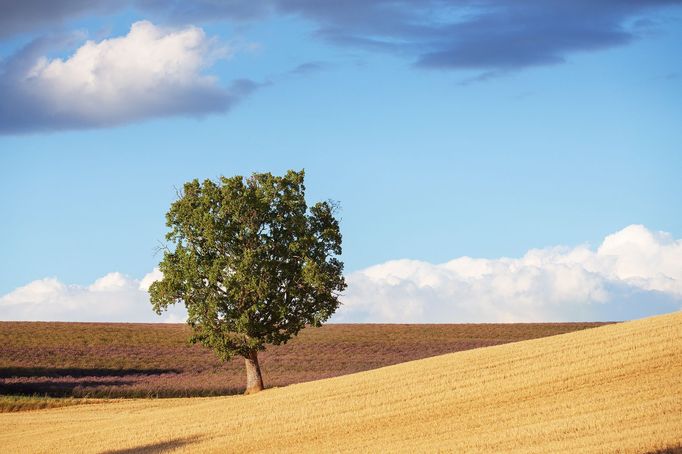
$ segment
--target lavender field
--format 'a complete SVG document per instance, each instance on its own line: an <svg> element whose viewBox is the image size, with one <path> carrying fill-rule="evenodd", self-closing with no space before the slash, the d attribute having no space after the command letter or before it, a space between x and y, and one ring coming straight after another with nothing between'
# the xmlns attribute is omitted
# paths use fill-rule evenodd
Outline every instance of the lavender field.
<svg viewBox="0 0 682 454"><path fill-rule="evenodd" d="M224 395L242 392L244 383L243 359L239 358L222 364L209 349L187 343L190 331L186 325L172 324L0 322L0 394L7 395L70 397L168 397ZM601 325L597 323L532 324L466 324L430 325L332 324L317 328L308 328L286 345L271 347L260 355L267 387L280 387L295 383L342 375L440 354L565 333Z"/></svg>

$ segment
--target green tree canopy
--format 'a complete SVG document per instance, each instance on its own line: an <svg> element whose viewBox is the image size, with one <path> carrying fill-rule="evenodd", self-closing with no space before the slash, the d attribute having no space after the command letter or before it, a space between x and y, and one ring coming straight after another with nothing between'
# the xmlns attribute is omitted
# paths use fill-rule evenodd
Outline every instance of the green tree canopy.
<svg viewBox="0 0 682 454"><path fill-rule="evenodd" d="M211 348L225 361L238 354L246 358L247 378L247 394L262 389L262 380L256 354L267 345L285 343L307 325L319 326L331 316L339 306L338 296L346 287L343 275L343 264L339 259L342 240L333 202L320 202L308 207L305 198L304 173L289 171L281 177L266 173L255 173L247 179L239 176L186 183L177 201L172 204L166 216L169 231L166 236L169 245L160 264L163 278L152 284L149 290L153 308L159 314L171 304L184 303L188 313L188 323L193 329L192 340Z"/></svg>

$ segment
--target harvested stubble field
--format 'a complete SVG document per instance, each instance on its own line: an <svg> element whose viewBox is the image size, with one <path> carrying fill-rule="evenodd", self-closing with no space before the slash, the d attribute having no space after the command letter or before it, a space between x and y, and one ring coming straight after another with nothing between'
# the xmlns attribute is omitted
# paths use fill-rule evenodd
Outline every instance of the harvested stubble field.
<svg viewBox="0 0 682 454"><path fill-rule="evenodd" d="M91 323L0 322L0 394L81 397L177 397L227 395L242 392L245 381L243 360L239 358L222 365L210 350L186 343L191 331L186 325ZM597 323L558 323L554 324L483 324L421 325L337 324L307 329L286 345L274 347L259 355L267 387L274 387L348 374L441 354L559 334L602 325ZM30 408L28 404L19 407L0 398L0 409Z"/></svg>
<svg viewBox="0 0 682 454"><path fill-rule="evenodd" d="M435 452L523 452L532 453L619 452L628 453L665 452L676 447L682 439L682 312L540 339L444 355L340 377L267 390L254 395L184 399L143 399L0 415L0 444L6 452L155 452L181 450L196 452Z"/></svg>

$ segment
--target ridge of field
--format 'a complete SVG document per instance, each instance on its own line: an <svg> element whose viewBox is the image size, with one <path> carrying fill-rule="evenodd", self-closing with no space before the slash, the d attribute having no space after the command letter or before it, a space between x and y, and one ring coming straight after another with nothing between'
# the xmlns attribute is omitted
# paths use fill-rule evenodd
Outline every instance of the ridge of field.
<svg viewBox="0 0 682 454"><path fill-rule="evenodd" d="M46 322L0 322L0 395L34 395L58 397L174 397L228 395L242 392L245 381L243 359L239 358L227 363L221 363L210 350L198 345L188 345L189 327L183 324L63 323ZM332 377L447 353L564 333L602 325L598 323L530 323L526 324L448 324L426 325L360 324L331 324L318 328L307 328L286 345L270 347L259 355L266 386L280 386ZM0 398L0 410L19 407ZM58 405L60 401L52 400L49 405Z"/></svg>
<svg viewBox="0 0 682 454"><path fill-rule="evenodd" d="M432 357L355 374L264 391L255 395L181 399L142 399L28 412L0 414L0 444L6 452L169 452L173 450L199 452L521 452L534 453L615 452L628 453L661 452L677 449L682 438L682 311L671 314L550 337Z"/></svg>

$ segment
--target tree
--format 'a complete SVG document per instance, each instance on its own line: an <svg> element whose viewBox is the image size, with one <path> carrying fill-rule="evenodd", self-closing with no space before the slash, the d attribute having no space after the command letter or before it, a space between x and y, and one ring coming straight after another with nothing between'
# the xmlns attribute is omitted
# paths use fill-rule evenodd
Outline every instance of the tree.
<svg viewBox="0 0 682 454"><path fill-rule="evenodd" d="M200 182L196 179L186 184L166 215L166 225L171 229L165 236L171 247L167 247L160 265L163 278L150 286L149 293L154 310L159 314L173 304L184 303L193 332L190 341L212 348L224 362L237 355L245 357L247 381L245 395L264 389L257 353L268 344L284 344L307 325L319 326L333 314L340 304L338 297L346 286L343 274L343 264L339 259L342 239L335 214L336 204L329 202L320 202L308 207L305 200L304 171L288 171L283 177L258 172L246 179L241 176Z"/></svg>

